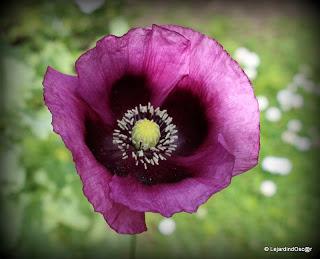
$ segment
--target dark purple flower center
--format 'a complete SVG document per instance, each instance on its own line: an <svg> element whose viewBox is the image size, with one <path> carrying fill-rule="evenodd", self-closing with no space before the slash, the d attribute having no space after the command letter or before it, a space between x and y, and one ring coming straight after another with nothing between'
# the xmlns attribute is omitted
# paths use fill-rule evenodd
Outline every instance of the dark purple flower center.
<svg viewBox="0 0 320 259"><path fill-rule="evenodd" d="M115 126L111 127L104 124L96 114L88 116L86 122L86 143L96 159L112 173L121 176L133 175L137 180L145 184L153 184L177 182L193 175L190 169L174 163L170 156L176 155L185 156L193 154L202 143L204 142L209 130L204 106L199 96L188 90L184 90L177 88L170 93L161 107L153 108L149 102L151 98L152 88L144 77L140 76L126 75L116 82L111 89L109 103L115 118L117 118L117 122ZM132 132L135 125L141 120L147 120L154 123L159 126L159 131L160 135L155 144L145 148L143 141L140 143L135 143Z"/></svg>

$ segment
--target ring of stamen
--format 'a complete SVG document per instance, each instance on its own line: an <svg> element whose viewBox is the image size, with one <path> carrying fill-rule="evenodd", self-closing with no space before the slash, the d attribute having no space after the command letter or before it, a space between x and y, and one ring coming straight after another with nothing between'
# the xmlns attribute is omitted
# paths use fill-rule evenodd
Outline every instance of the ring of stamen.
<svg viewBox="0 0 320 259"><path fill-rule="evenodd" d="M130 155L135 161L135 166L142 164L146 170L149 165L159 165L159 160L165 160L172 155L172 153L177 147L176 143L178 138L176 126L172 122L173 118L169 116L166 110L160 110L159 107L155 109L149 102L148 105L144 106L140 105L127 111L121 120L117 120L118 127L113 131L113 144L117 145L117 146L122 153L122 159L128 159Z"/></svg>

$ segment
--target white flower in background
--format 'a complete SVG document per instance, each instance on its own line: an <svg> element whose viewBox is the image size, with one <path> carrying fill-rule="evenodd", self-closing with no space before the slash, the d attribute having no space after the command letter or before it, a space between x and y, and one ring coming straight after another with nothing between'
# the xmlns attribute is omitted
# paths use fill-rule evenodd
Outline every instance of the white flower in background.
<svg viewBox="0 0 320 259"><path fill-rule="evenodd" d="M286 111L290 110L292 105L291 104L292 93L291 91L287 89L282 89L284 90L280 90L277 94L277 99L280 104L281 108L285 111Z"/></svg>
<svg viewBox="0 0 320 259"><path fill-rule="evenodd" d="M260 186L260 190L263 195L267 197L271 197L272 196L276 193L277 189L277 187L275 183L273 181L269 180L266 180L262 182Z"/></svg>
<svg viewBox="0 0 320 259"><path fill-rule="evenodd" d="M284 131L281 136L281 139L285 142L290 144L294 144L295 141L297 137L296 133L291 131Z"/></svg>
<svg viewBox="0 0 320 259"><path fill-rule="evenodd" d="M173 219L169 218L165 218L161 220L158 226L158 229L161 234L166 235L170 235L175 231L176 227L175 221Z"/></svg>
<svg viewBox="0 0 320 259"><path fill-rule="evenodd" d="M250 52L249 50L243 47L238 47L240 48L237 48L234 54L234 58L240 63L243 63L246 59Z"/></svg>
<svg viewBox="0 0 320 259"><path fill-rule="evenodd" d="M257 68L260 64L260 59L258 55L254 52L250 52L245 61L245 65L248 67Z"/></svg>
<svg viewBox="0 0 320 259"><path fill-rule="evenodd" d="M121 17L117 17L117 18L112 19L109 24L109 29L110 33L116 36L121 36L129 31L129 26L125 19Z"/></svg>
<svg viewBox="0 0 320 259"><path fill-rule="evenodd" d="M200 219L204 219L207 215L208 213L207 209L204 207L199 207L196 213L196 217Z"/></svg>
<svg viewBox="0 0 320 259"><path fill-rule="evenodd" d="M267 120L271 121L272 122L276 122L280 120L282 115L280 110L276 107L272 107L268 108L266 112L266 116Z"/></svg>
<svg viewBox="0 0 320 259"><path fill-rule="evenodd" d="M294 75L293 80L293 82L299 86L303 85L306 81L307 80L305 75L301 73L297 73L299 74Z"/></svg>
<svg viewBox="0 0 320 259"><path fill-rule="evenodd" d="M302 107L304 103L303 98L302 96L291 91L287 89L282 89L284 90L280 90L277 94L277 99L280 104L281 107L283 111L288 111L292 108L300 108Z"/></svg>
<svg viewBox="0 0 320 259"><path fill-rule="evenodd" d="M237 49L234 54L234 58L236 59L243 69L249 78L250 80L254 80L256 78L257 74L257 69L260 64L260 60L259 56L255 53L250 51L247 49L243 47L241 47Z"/></svg>
<svg viewBox="0 0 320 259"><path fill-rule="evenodd" d="M249 51L247 48L241 47L237 49L234 54L234 58L241 64L246 67L248 67L257 68L260 64L260 60L259 56L256 53Z"/></svg>
<svg viewBox="0 0 320 259"><path fill-rule="evenodd" d="M296 119L292 119L288 121L287 126L288 130L292 132L299 132L302 128L302 124L300 120Z"/></svg>
<svg viewBox="0 0 320 259"><path fill-rule="evenodd" d="M30 127L33 134L40 139L44 140L48 138L49 134L52 134L51 115L49 111L45 109L42 109L34 114L36 115L32 117L28 116L24 116L24 122Z"/></svg>
<svg viewBox="0 0 320 259"><path fill-rule="evenodd" d="M267 97L263 96L257 96L257 100L259 105L259 109L260 111L264 111L268 106L269 105L269 101L268 101Z"/></svg>
<svg viewBox="0 0 320 259"><path fill-rule="evenodd" d="M301 65L299 69L299 73L293 76L293 84L297 86L298 87L300 87L305 91L309 93L314 93L318 95L320 94L320 90L313 81L308 78L311 74L311 70L309 66L307 65Z"/></svg>
<svg viewBox="0 0 320 259"><path fill-rule="evenodd" d="M290 160L286 158L282 157L268 156L264 158L262 162L262 167L264 171L267 171L273 174L286 175L290 173L292 169L292 164Z"/></svg>
<svg viewBox="0 0 320 259"><path fill-rule="evenodd" d="M89 14L93 12L99 8L104 4L105 0L75 0L75 2L83 13Z"/></svg>
<svg viewBox="0 0 320 259"><path fill-rule="evenodd" d="M254 80L256 78L257 74L257 70L254 68L250 67L246 67L245 66L244 71L249 78L250 80Z"/></svg>
<svg viewBox="0 0 320 259"><path fill-rule="evenodd" d="M306 151L310 149L312 144L309 138L305 137L301 137L297 136L294 141L293 144L298 150L302 151Z"/></svg>
<svg viewBox="0 0 320 259"><path fill-rule="evenodd" d="M291 91L293 93L297 91L299 87L300 88L309 93L314 93L318 95L320 95L320 87L317 86L313 81L308 78L311 74L311 69L309 65L304 64L299 67L299 72L293 76L293 79L291 83L289 83L285 90ZM293 107L300 108L303 104L303 100L302 96L300 97L293 98ZM291 107L289 105L288 111Z"/></svg>
<svg viewBox="0 0 320 259"><path fill-rule="evenodd" d="M282 133L281 137L284 142L294 145L298 150L302 151L306 151L310 149L312 145L312 141L308 138L306 137L302 137L296 134L302 129L302 124L300 120L296 119L293 119L288 122L287 126L288 130Z"/></svg>

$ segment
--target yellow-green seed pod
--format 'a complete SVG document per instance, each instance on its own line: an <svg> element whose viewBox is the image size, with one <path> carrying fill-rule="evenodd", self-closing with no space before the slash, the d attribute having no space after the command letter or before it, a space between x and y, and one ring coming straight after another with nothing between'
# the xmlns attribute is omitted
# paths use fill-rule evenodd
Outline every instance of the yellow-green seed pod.
<svg viewBox="0 0 320 259"><path fill-rule="evenodd" d="M140 148L144 150L147 150L151 148L156 146L160 138L160 129L159 125L152 120L144 119L143 119L136 122L132 130L132 141L136 148L138 149Z"/></svg>

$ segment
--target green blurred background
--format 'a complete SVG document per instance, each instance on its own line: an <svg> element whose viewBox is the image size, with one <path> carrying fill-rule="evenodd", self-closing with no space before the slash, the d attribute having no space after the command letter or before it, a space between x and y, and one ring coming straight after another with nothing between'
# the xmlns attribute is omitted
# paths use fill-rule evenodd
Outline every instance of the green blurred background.
<svg viewBox="0 0 320 259"><path fill-rule="evenodd" d="M74 63L81 53L94 45L97 39L109 33L121 35L131 27L144 26L152 24L177 24L193 28L218 40L238 61L252 79L255 93L259 97L261 112L261 141L260 164L249 172L234 178L230 186L213 197L194 214L179 213L173 216L172 221L164 221L160 215L147 213L148 231L137 236L136 258L260 258L276 256L298 257L314 255L319 252L319 228L319 161L319 96L320 80L318 54L319 47L318 26L313 20L312 8L302 2L276 1L272 2L236 1L112 1L95 0L91 1L80 0L76 1L29 1L3 6L1 16L1 116L0 121L1 143L1 173L0 177L1 207L1 254L18 258L129 258L130 236L117 234L108 227L100 214L95 213L82 192L82 186L69 153L58 136L52 132L50 114L42 101L42 79L48 64L61 72L74 74ZM264 246L273 247L291 246L314 247L311 253L281 253L264 252ZM282 157L281 162L275 162L273 157Z"/></svg>

